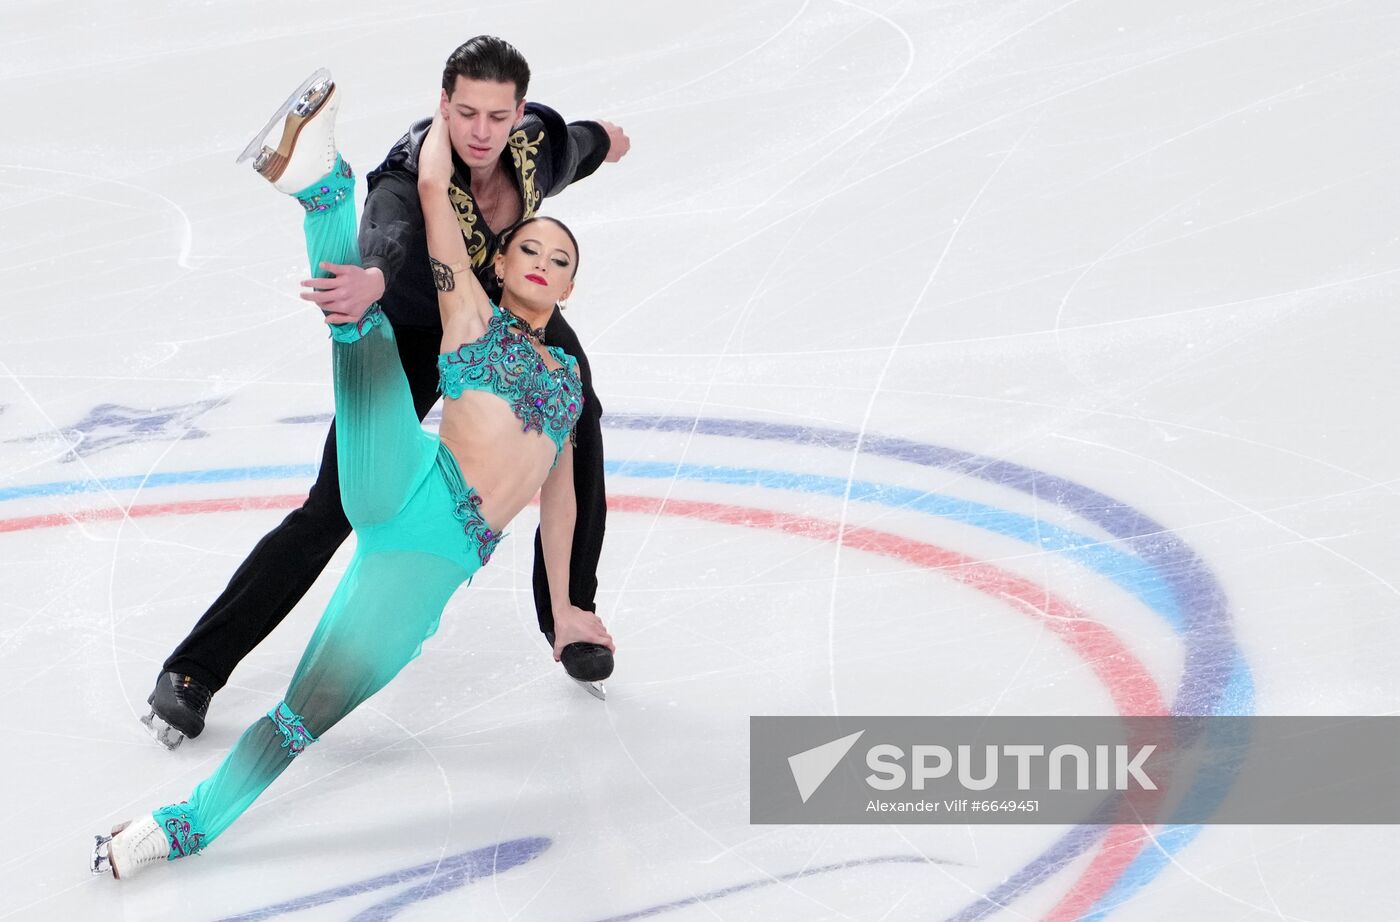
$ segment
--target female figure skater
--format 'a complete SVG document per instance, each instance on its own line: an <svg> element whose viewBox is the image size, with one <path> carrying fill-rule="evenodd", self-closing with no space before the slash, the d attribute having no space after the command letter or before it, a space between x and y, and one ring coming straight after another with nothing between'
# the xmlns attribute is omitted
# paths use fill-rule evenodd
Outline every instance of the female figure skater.
<svg viewBox="0 0 1400 922"><path fill-rule="evenodd" d="M545 318L571 291L579 253L571 232L553 219L536 218L515 228L494 261L504 287L500 307L491 302L475 278L448 194L453 159L440 108L421 154L419 190L444 332L439 368L444 409L438 438L419 425L390 325L376 304L357 322L330 314L341 497L358 539L355 554L299 662L284 699L245 731L215 773L198 785L186 802L164 806L96 838L92 871L126 878L155 863L196 853L216 839L303 750L388 682L420 652L453 592L489 560L506 524L539 492L543 552L555 611L555 659L570 642L591 642L615 648L597 615L568 605L569 562L575 515L570 432L582 409L581 386L571 357L559 349L542 347L526 318ZM265 144L253 165L261 175L302 203L312 273L325 277L320 263L359 263L353 173L336 151L333 126L339 101L334 83L320 71L297 90L264 130L260 143L281 123L281 140Z"/></svg>

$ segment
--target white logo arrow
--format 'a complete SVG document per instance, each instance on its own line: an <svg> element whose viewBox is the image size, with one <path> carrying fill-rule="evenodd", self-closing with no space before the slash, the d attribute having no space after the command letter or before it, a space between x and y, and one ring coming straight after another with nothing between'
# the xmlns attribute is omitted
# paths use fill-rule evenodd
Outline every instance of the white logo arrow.
<svg viewBox="0 0 1400 922"><path fill-rule="evenodd" d="M865 731L863 730L789 757L788 762L803 803L806 803L850 750Z"/></svg>

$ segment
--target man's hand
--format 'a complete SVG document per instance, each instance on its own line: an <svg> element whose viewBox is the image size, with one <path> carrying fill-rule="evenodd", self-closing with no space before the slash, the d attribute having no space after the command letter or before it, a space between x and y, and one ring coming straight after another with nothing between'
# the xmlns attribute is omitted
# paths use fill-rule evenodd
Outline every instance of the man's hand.
<svg viewBox="0 0 1400 922"><path fill-rule="evenodd" d="M332 273L332 277L303 280L301 285L304 290L299 297L317 304L323 312L327 323L357 323L368 308L384 295L385 283L382 271L376 267L366 269L359 266L322 262L319 267Z"/></svg>
<svg viewBox="0 0 1400 922"><path fill-rule="evenodd" d="M594 120L605 130L610 142L609 150L603 162L617 162L630 151L630 140L620 126L604 120Z"/></svg>
<svg viewBox="0 0 1400 922"><path fill-rule="evenodd" d="M555 642L553 655L556 662L560 661L562 650L571 643L582 642L600 644L615 653L615 645L610 635L596 614L573 606L554 611Z"/></svg>

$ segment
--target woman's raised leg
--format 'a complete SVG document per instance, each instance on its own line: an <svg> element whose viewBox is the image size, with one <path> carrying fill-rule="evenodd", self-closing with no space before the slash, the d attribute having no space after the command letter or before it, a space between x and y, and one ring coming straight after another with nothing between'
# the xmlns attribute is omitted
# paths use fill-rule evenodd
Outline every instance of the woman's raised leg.
<svg viewBox="0 0 1400 922"><path fill-rule="evenodd" d="M400 510L436 458L437 442L423 433L389 322L377 304L372 306L358 323L331 326L333 378L336 408L336 438L342 501L351 526L383 522ZM314 275L324 278L320 263L360 264L354 205L354 177L349 166L339 156L333 171L296 196L307 210L305 221L307 246Z"/></svg>

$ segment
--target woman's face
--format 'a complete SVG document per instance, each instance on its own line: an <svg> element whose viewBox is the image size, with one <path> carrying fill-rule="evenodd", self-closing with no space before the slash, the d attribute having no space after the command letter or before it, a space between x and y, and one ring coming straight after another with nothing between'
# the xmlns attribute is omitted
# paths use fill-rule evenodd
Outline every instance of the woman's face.
<svg viewBox="0 0 1400 922"><path fill-rule="evenodd" d="M504 304L531 308L537 312L551 310L556 303L566 299L572 291L577 255L567 233L552 221L536 220L521 227L514 235L507 246L496 258L496 270L502 280Z"/></svg>

